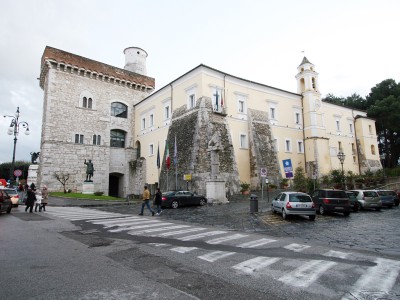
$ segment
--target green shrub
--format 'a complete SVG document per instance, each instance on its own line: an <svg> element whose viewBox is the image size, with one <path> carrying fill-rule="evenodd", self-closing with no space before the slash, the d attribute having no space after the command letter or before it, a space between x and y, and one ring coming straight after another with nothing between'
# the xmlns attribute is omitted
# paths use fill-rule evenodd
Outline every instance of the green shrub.
<svg viewBox="0 0 400 300"><path fill-rule="evenodd" d="M101 191L97 191L93 193L95 194L93 195L100 196L101 196L105 193Z"/></svg>

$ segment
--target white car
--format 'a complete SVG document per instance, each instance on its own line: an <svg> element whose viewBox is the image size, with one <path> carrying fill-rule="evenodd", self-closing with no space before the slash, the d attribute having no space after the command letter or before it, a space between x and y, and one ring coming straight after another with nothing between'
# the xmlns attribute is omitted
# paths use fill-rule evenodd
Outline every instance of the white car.
<svg viewBox="0 0 400 300"><path fill-rule="evenodd" d="M311 221L315 220L316 214L316 209L311 197L308 194L299 192L284 192L279 194L276 198L273 199L272 204L272 213L281 213L283 219L287 219L288 216L293 215L303 215L308 216Z"/></svg>

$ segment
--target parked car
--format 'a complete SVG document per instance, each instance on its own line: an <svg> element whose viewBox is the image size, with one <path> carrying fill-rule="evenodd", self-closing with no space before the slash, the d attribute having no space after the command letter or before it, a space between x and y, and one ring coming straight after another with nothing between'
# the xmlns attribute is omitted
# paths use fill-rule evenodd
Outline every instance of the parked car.
<svg viewBox="0 0 400 300"><path fill-rule="evenodd" d="M316 208L317 212L323 215L329 212L339 212L344 214L344 216L349 216L350 212L350 200L347 195L345 191L341 190L329 189L319 189L312 192L311 196Z"/></svg>
<svg viewBox="0 0 400 300"><path fill-rule="evenodd" d="M350 201L350 206L353 211L353 212L357 212L359 209L360 204L358 203L356 193L350 191L346 191L346 193Z"/></svg>
<svg viewBox="0 0 400 300"><path fill-rule="evenodd" d="M6 191L11 198L12 204L14 207L18 207L19 203L19 196L17 190L18 189L10 188L5 188L4 190Z"/></svg>
<svg viewBox="0 0 400 300"><path fill-rule="evenodd" d="M376 191L372 190L350 190L355 193L357 197L357 201L359 202L360 206L360 210L365 209L375 209L378 211L382 208L382 203Z"/></svg>
<svg viewBox="0 0 400 300"><path fill-rule="evenodd" d="M202 206L206 204L207 204L207 199L205 196L201 195L188 191L170 191L162 193L162 207L168 207L177 208L181 206L197 205L201 205Z"/></svg>
<svg viewBox="0 0 400 300"><path fill-rule="evenodd" d="M398 202L398 198L396 192L392 190L377 190L377 192L382 203L382 207L385 207L392 208L395 204L396 199Z"/></svg>
<svg viewBox="0 0 400 300"><path fill-rule="evenodd" d="M298 192L284 192L279 194L276 198L273 199L272 204L272 212L275 213L277 212L282 214L282 219L287 219L291 215L303 215L308 216L311 221L315 220L316 212L314 203L309 195L304 193Z"/></svg>
<svg viewBox="0 0 400 300"><path fill-rule="evenodd" d="M9 214L11 212L12 206L11 198L8 194L4 189L0 189L0 212L5 212Z"/></svg>

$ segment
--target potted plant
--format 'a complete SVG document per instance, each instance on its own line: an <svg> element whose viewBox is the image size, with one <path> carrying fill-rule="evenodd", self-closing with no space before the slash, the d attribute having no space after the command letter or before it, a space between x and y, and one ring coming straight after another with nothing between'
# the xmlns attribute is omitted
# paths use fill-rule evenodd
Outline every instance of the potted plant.
<svg viewBox="0 0 400 300"><path fill-rule="evenodd" d="M268 191L274 191L277 187L277 185L273 184L269 184L268 187Z"/></svg>
<svg viewBox="0 0 400 300"><path fill-rule="evenodd" d="M241 182L240 186L241 188L240 192L245 195L250 193L250 184L246 182Z"/></svg>
<svg viewBox="0 0 400 300"><path fill-rule="evenodd" d="M280 187L283 188L287 188L289 185L289 179L285 178L283 178L280 183Z"/></svg>

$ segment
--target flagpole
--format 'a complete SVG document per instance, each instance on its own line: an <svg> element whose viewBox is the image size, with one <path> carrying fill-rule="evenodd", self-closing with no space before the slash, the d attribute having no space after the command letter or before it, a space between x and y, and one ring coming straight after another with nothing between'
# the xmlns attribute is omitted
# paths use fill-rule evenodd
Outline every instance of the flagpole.
<svg viewBox="0 0 400 300"><path fill-rule="evenodd" d="M175 135L174 152L174 156L175 172L175 188L176 192L178 190L177 183L177 175L178 177L177 172L177 150L176 135Z"/></svg>

